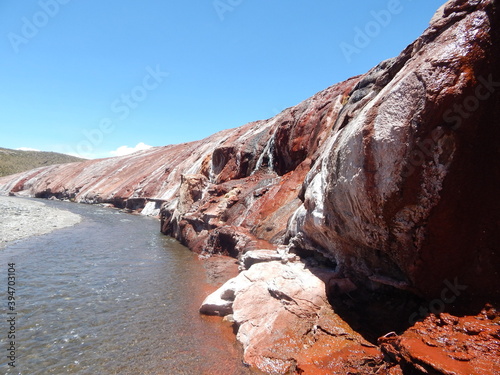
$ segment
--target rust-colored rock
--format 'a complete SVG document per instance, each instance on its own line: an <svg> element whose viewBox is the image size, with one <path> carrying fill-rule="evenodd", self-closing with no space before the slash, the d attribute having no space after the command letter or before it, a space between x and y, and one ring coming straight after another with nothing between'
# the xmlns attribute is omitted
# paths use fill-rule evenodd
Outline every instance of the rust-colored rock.
<svg viewBox="0 0 500 375"><path fill-rule="evenodd" d="M145 214L157 215L162 205L162 231L175 237L195 251L211 253L218 252L235 255L247 249L272 248L283 241L288 219L301 203L299 196L301 186L322 141L326 136L338 110L342 96L356 85L360 78L353 78L323 91L295 107L287 109L272 119L250 123L242 127L223 131L201 141L150 149L127 156L42 168L0 179L0 191L45 198L53 196L85 203L111 203L118 207L141 211Z"/></svg>
<svg viewBox="0 0 500 375"><path fill-rule="evenodd" d="M487 300L500 297L500 201L497 190L500 185L500 129L498 122L500 111L500 61L498 11L494 1L457 1L449 1L434 18L430 27L398 57L384 62L366 74L351 93L349 99L341 110L331 132L304 183L304 203L295 214L288 230L292 245L298 249L319 250L337 264L339 269L360 285L387 285L408 290L430 299L439 297L445 281L457 279L468 288L461 297L461 304L479 307Z"/></svg>
<svg viewBox="0 0 500 375"><path fill-rule="evenodd" d="M374 369L385 368L382 352L349 327L332 309L327 300L326 287L330 279L335 278L334 272L320 268L308 268L301 262L285 262L272 260L254 264L247 270L227 282L204 301L200 309L200 312L225 316L230 314L238 328L237 336L245 351L244 358L245 362L263 371L275 374L293 373L308 374L348 374L350 370L369 375ZM283 253L283 261L288 258Z"/></svg>
<svg viewBox="0 0 500 375"><path fill-rule="evenodd" d="M416 324L400 336L386 337L379 340L383 349L394 361L399 363L406 368L412 368L426 374L438 374L469 375L500 374L500 313L489 304L479 315L475 316L458 317L443 313L438 316L432 315L423 321Z"/></svg>

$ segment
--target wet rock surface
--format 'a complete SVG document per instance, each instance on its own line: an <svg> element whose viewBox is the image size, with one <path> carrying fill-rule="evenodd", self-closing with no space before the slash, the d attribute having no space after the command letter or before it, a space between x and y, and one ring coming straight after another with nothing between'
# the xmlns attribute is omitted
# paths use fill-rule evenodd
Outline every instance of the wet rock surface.
<svg viewBox="0 0 500 375"><path fill-rule="evenodd" d="M411 368L426 374L446 374L467 375L496 374L500 373L500 313L489 304L476 316L459 317L444 313L437 315L433 315L418 323L400 336L384 337L380 338L379 342L387 356L407 369Z"/></svg>
<svg viewBox="0 0 500 375"><path fill-rule="evenodd" d="M493 295L500 296L499 284L490 281L500 279L499 232L499 199L492 189L500 184L500 155L499 151L500 131L496 119L500 109L500 90L492 87L500 83L498 39L498 15L493 1L450 1L420 38L398 56L381 64L367 73L350 94L350 98L342 109L331 133L304 184L304 203L295 214L289 229L290 242L298 249L319 250L337 264L348 277L360 284L382 284L412 291L426 298L434 299L442 291L444 281L459 277L461 283L468 285L467 297L476 308Z"/></svg>
<svg viewBox="0 0 500 375"><path fill-rule="evenodd" d="M202 313L224 316L230 315L238 331L237 337L245 349L244 361L249 364L269 373L333 373L330 371L342 371L371 369L370 364L382 362L382 354L376 346L370 343L357 333L336 314L328 303L325 286L330 278L335 277L333 271L321 268L309 269L301 262L286 262L272 260L257 263L227 282L204 301L200 309Z"/></svg>

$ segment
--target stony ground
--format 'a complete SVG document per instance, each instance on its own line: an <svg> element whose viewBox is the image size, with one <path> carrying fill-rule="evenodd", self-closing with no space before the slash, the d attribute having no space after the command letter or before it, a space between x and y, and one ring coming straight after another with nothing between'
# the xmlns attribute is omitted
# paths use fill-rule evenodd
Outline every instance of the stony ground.
<svg viewBox="0 0 500 375"><path fill-rule="evenodd" d="M68 211L61 210L49 207L42 202L12 197L0 196L0 249L4 248L8 242L20 240L31 236L45 234L54 230L74 225L80 222L81 217Z"/></svg>

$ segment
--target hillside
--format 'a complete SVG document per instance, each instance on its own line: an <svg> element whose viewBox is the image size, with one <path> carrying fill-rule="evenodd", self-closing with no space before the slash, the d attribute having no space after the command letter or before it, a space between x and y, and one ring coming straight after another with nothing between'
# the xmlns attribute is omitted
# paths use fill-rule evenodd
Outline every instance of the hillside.
<svg viewBox="0 0 500 375"><path fill-rule="evenodd" d="M53 152L33 151L23 151L4 148L0 148L0 177L10 175L40 167L58 164L62 164L83 161L84 159L68 155Z"/></svg>

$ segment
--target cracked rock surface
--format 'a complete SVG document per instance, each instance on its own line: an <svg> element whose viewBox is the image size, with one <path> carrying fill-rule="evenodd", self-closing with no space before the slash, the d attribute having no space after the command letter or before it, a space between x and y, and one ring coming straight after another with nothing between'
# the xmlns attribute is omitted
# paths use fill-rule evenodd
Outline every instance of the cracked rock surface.
<svg viewBox="0 0 500 375"><path fill-rule="evenodd" d="M245 352L244 361L266 372L282 374L299 370L308 373L327 373L333 368L339 369L339 365L346 371L354 369L362 370L364 366L370 368L367 362L374 363L381 360L382 353L357 333L334 312L327 299L325 286L335 273L325 269L309 269L301 262L268 261L255 264L224 284L219 290L205 300L200 310L207 313L210 308L214 314L225 315L232 314L232 319L238 328L237 338L243 345ZM214 309L214 298L219 300L220 308ZM332 358L339 357L332 368Z"/></svg>

